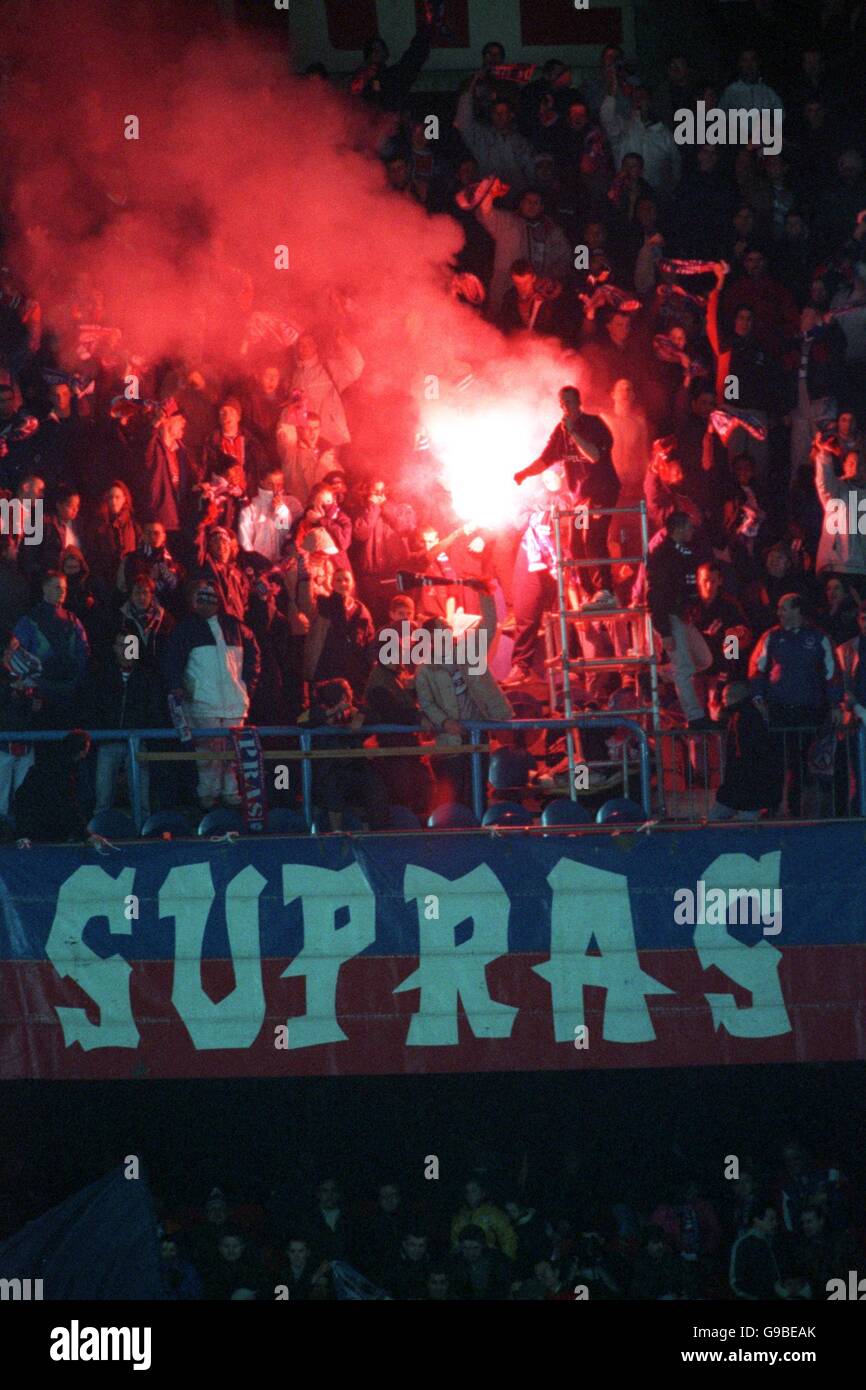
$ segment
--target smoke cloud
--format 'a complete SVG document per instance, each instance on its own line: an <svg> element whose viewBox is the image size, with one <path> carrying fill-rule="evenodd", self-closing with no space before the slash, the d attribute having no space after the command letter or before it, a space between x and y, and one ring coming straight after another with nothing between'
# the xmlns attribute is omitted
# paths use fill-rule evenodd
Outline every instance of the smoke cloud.
<svg viewBox="0 0 866 1390"><path fill-rule="evenodd" d="M451 218L429 216L387 187L370 114L320 80L287 74L285 57L246 35L225 31L181 39L154 22L154 5L47 4L26 12L7 2L7 44L2 121L13 222L7 260L20 269L58 334L62 362L73 366L72 300L98 309L97 290L104 295L103 321L120 329L124 348L151 361L175 353L222 376L241 367L248 314L257 310L315 334L324 348L341 331L360 348L367 366L352 399L353 460L391 476L411 464L412 500L422 515L428 470L442 469L459 515L493 527L505 520L517 494L510 475L534 457L558 415L555 391L576 376L576 360L539 341L515 347L450 294L448 264L462 244L462 231ZM425 428L433 446L427 455L412 455L415 431Z"/></svg>

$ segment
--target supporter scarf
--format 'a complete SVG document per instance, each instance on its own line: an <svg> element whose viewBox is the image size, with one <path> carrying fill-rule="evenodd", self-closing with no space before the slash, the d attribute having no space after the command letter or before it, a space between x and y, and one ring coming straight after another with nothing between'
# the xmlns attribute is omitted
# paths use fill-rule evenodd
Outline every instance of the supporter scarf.
<svg viewBox="0 0 866 1390"><path fill-rule="evenodd" d="M531 81L538 65L532 64L509 63L494 66L491 70L491 76L498 81L508 81L523 85Z"/></svg>
<svg viewBox="0 0 866 1390"><path fill-rule="evenodd" d="M267 799L263 757L260 738L257 730L249 727L231 729L232 738L237 761L239 791L242 798L242 811L245 828L248 832L260 832L264 831L267 814Z"/></svg>
<svg viewBox="0 0 866 1390"><path fill-rule="evenodd" d="M660 308L677 308L692 307L702 315L706 307L706 298L690 294L677 285L665 284L657 287L656 293Z"/></svg>
<svg viewBox="0 0 866 1390"><path fill-rule="evenodd" d="M716 262L693 259L684 259L668 258L660 261L659 266L660 271L664 274L683 275L687 276L713 273L716 269Z"/></svg>
<svg viewBox="0 0 866 1390"><path fill-rule="evenodd" d="M743 411L737 414L715 409L710 416L710 424L724 444L728 443L734 432L739 428L743 428L756 439L765 440L768 433L755 412Z"/></svg>
<svg viewBox="0 0 866 1390"><path fill-rule="evenodd" d="M640 301L631 297L624 291L615 286L608 283L604 283L596 286L590 296L582 294L578 296L586 309L596 310L601 307L610 307L619 312L634 312L640 309Z"/></svg>
<svg viewBox="0 0 866 1390"><path fill-rule="evenodd" d="M139 610L134 608L131 599L126 602L120 610L123 617L136 624L140 629L146 642L152 633L158 631L165 613L163 607L155 598L146 610Z"/></svg>
<svg viewBox="0 0 866 1390"><path fill-rule="evenodd" d="M662 361L674 363L681 363L682 351L665 334L656 334L653 340L653 347L656 354ZM684 383L687 387L697 376L707 375L707 371L703 363L697 360L688 359L684 369Z"/></svg>

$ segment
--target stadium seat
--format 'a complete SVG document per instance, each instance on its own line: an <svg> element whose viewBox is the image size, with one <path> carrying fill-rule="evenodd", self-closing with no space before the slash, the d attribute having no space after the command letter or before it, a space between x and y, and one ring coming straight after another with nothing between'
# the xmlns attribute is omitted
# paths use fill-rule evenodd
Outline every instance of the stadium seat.
<svg viewBox="0 0 866 1390"><path fill-rule="evenodd" d="M233 808L215 807L204 815L197 828L197 834L201 837L224 834L233 831L240 833L244 832L244 822L240 811Z"/></svg>
<svg viewBox="0 0 866 1390"><path fill-rule="evenodd" d="M479 822L471 809L459 803L444 803L434 809L428 818L427 823L428 828L438 829L461 828L478 828Z"/></svg>
<svg viewBox="0 0 866 1390"><path fill-rule="evenodd" d="M525 751L503 748L493 753L490 759L488 778L489 786L499 792L520 792L528 786L529 773L535 766L535 759Z"/></svg>
<svg viewBox="0 0 866 1390"><path fill-rule="evenodd" d="M544 827L554 827L587 824L593 823L593 817L584 807L581 803L567 798L558 798L547 803L542 811L541 822Z"/></svg>
<svg viewBox="0 0 866 1390"><path fill-rule="evenodd" d="M142 838L159 838L165 833L175 836L188 836L192 834L191 828L186 818L180 811L174 810L158 811L149 816L142 828L141 833Z"/></svg>
<svg viewBox="0 0 866 1390"><path fill-rule="evenodd" d="M275 807L268 811L266 819L266 834L301 834L305 835L309 833L309 827L302 811L288 807Z"/></svg>
<svg viewBox="0 0 866 1390"><path fill-rule="evenodd" d="M627 798L612 798L604 803L599 809L596 816L597 824L626 823L642 824L646 820L646 816L642 808L635 802Z"/></svg>
<svg viewBox="0 0 866 1390"><path fill-rule="evenodd" d="M114 808L95 815L90 821L87 828L90 833L100 835L109 840L125 840L137 838L137 831L132 818L123 811Z"/></svg>
<svg viewBox="0 0 866 1390"><path fill-rule="evenodd" d="M534 824L534 816L523 807L513 802L505 802L492 804L486 811L482 820L482 826L503 826L526 827Z"/></svg>
<svg viewBox="0 0 866 1390"><path fill-rule="evenodd" d="M421 830L421 823L417 815L408 807L396 804L389 807L389 828L399 830Z"/></svg>

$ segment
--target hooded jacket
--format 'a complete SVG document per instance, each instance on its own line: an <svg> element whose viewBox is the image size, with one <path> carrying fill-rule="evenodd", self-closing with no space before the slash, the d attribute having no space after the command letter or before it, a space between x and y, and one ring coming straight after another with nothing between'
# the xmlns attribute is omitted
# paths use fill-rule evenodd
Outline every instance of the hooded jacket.
<svg viewBox="0 0 866 1390"><path fill-rule="evenodd" d="M212 716L217 719L243 719L247 715L250 699L258 680L260 669L260 651L254 635L248 627L230 614L223 612L208 620L194 613L180 622L172 634L166 649L163 665L168 690L184 689L192 711L199 717Z"/></svg>

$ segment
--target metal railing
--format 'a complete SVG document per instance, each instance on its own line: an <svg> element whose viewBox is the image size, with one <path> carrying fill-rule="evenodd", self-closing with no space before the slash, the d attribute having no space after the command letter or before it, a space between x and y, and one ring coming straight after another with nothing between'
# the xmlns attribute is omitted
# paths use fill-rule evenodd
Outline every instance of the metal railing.
<svg viewBox="0 0 866 1390"><path fill-rule="evenodd" d="M808 767L809 749L817 736L827 731L824 725L769 726L769 733L776 743L781 794L777 809L794 819L823 820L853 816L866 817L866 728L858 722L857 728L837 740L831 770L821 776ZM725 774L725 752L724 727L717 731L691 732L684 728L661 730L657 737L658 765L661 769L662 786L657 788L657 805L665 804L665 819L697 822L707 818Z"/></svg>
<svg viewBox="0 0 866 1390"><path fill-rule="evenodd" d="M255 726L260 737L298 739L298 749L263 749L264 760L301 761L303 813L310 827L314 819L313 763L318 760L362 755L369 758L427 756L438 758L470 757L471 765L472 809L480 823L485 809L484 782L484 760L491 752L480 736L492 732L559 732L565 735L572 729L606 728L623 729L637 740L641 804L648 819L651 813L651 766L649 742L645 731L633 720L613 714L565 719L519 719L508 721L476 721L464 723L470 743L451 746L431 743L399 749L371 747L329 750L313 749L313 739L344 738L351 732L365 739L373 736L401 734L407 738L422 731L416 726L382 724L350 730L343 726L312 728L305 726ZM139 831L144 821L141 768L144 762L231 759L235 753L205 748L190 750L183 746L176 752L147 753L143 746L152 741L180 742L176 729L104 730L88 731L93 743L126 743L129 753L129 787L132 817ZM61 741L69 730L0 731L0 747ZM195 728L193 740L227 740L230 731L224 728ZM570 799L577 799L577 788L572 775L569 788Z"/></svg>
<svg viewBox="0 0 866 1390"><path fill-rule="evenodd" d="M425 744L407 748L313 749L312 740L345 737L347 730L340 727L269 726L256 729L263 738L284 737L298 740L298 749L263 749L266 760L301 761L302 805L308 824L313 823L313 763L320 759L359 755L373 759L395 757L471 758L471 808L480 822L485 810L484 760L492 754L482 736L495 731L551 732L566 735L570 729L594 730L604 728L624 730L636 740L636 758L641 806L648 820L663 809L666 820L697 825L707 818L724 774L724 730L699 732L677 729L661 730L656 737L656 765L662 769L662 784L652 788L652 749L646 732L635 720L615 714L593 714L565 719L531 719L467 722L468 743L452 746ZM859 725L838 742L832 775L821 778L808 770L807 752L819 729L815 727L771 728L778 739L788 814L807 819L835 819L853 815L866 818L866 727ZM131 814L139 830L143 821L141 767L144 762L234 757L233 752L217 753L214 749L147 754L142 746L152 741L179 741L176 729L92 730L93 743L126 743L129 749ZM20 731L0 732L0 747L61 741L66 730ZM355 731L365 738L383 734L410 736L420 731L413 726L377 725ZM227 729L196 729L196 738L227 740ZM634 762L624 746L620 753L624 783ZM572 800L579 800L573 776L567 791ZM587 766L617 766L614 758ZM544 795L564 795L565 790L545 789Z"/></svg>

